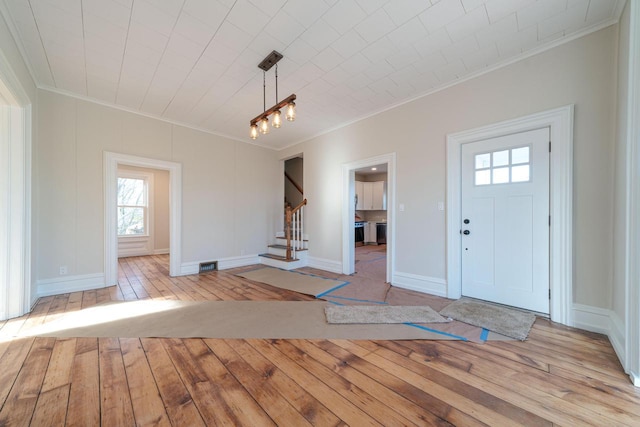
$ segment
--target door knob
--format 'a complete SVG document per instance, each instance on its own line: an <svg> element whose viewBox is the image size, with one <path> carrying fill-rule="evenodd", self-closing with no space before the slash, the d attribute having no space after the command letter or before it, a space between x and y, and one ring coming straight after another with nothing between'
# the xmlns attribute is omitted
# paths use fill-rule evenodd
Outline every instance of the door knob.
<svg viewBox="0 0 640 427"><path fill-rule="evenodd" d="M469 235L470 233L470 231L468 230L464 230L463 233L465 235Z"/></svg>
<svg viewBox="0 0 640 427"><path fill-rule="evenodd" d="M470 220L468 219L464 219L464 224L469 224L470 222Z"/></svg>

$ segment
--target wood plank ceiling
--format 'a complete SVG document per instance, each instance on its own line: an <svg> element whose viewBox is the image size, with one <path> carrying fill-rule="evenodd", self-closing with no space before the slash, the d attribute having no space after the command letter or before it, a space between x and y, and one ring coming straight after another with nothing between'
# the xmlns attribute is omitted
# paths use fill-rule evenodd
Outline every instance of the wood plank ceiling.
<svg viewBox="0 0 640 427"><path fill-rule="evenodd" d="M248 120L262 111L262 74L256 65L274 48L285 55L279 66L279 98L297 93L299 114L295 125L289 125L260 138L258 143L277 149L373 114L487 70L617 22L624 0L196 0L0 0L0 9L17 40L37 86L95 100L248 142ZM267 106L276 103L272 72L267 83Z"/></svg>

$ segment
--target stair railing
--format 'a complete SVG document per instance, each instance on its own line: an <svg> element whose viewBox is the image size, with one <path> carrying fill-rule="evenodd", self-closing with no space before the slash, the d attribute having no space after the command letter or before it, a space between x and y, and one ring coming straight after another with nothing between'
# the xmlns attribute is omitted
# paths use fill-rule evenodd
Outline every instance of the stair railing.
<svg viewBox="0 0 640 427"><path fill-rule="evenodd" d="M287 260L292 260L296 258L296 252L304 248L304 207L308 203L305 198L299 205L292 209L288 204L285 210L285 226L287 243L286 256Z"/></svg>

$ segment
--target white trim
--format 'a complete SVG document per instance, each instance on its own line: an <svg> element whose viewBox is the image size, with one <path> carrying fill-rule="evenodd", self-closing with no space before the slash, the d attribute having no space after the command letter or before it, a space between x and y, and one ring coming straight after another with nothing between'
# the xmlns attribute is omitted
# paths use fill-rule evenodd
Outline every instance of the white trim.
<svg viewBox="0 0 640 427"><path fill-rule="evenodd" d="M573 253L572 249L573 211L572 205L573 183L573 104L563 107L534 114L524 117L493 124L470 130L447 135L447 275L448 285L447 296L454 299L461 298L461 246L459 233L461 221L460 203L461 187L460 177L461 167L461 148L462 144L545 127L550 127L552 150L550 162L550 209L552 220L550 244L550 283L551 293L550 310L551 320L573 327L572 311L573 295Z"/></svg>
<svg viewBox="0 0 640 427"><path fill-rule="evenodd" d="M32 301L31 266L31 115L31 106L0 105L0 112L3 124L0 137L0 292L2 293L0 309L0 320L20 316L29 311ZM12 88L6 86L4 80L6 69L0 66L0 85L3 99L16 102L16 98L11 98Z"/></svg>
<svg viewBox="0 0 640 427"><path fill-rule="evenodd" d="M396 272L393 276L393 285L398 287L443 297L446 297L447 291L447 282L442 279L408 273Z"/></svg>
<svg viewBox="0 0 640 427"><path fill-rule="evenodd" d="M629 374L632 384L636 387L640 387L640 372L638 372L630 371Z"/></svg>
<svg viewBox="0 0 640 427"><path fill-rule="evenodd" d="M29 311L33 302L31 261L32 253L31 243L32 210L31 206L32 198L32 102L3 52L0 49L0 96L8 105L0 106L0 114L5 115L6 134L0 140L0 224L0 275L0 290L4 295L0 299L5 302L0 308L0 319L20 316Z"/></svg>
<svg viewBox="0 0 640 427"><path fill-rule="evenodd" d="M41 297L89 290L103 288L105 287L105 276L101 273L92 274L71 276L66 276L63 278L58 278L42 280L37 280L37 298Z"/></svg>
<svg viewBox="0 0 640 427"><path fill-rule="evenodd" d="M137 256L145 256L154 254L153 248L150 244L150 239L146 236L141 237L118 237L118 258Z"/></svg>
<svg viewBox="0 0 640 427"><path fill-rule="evenodd" d="M623 319L618 316L614 311L611 311L609 316L610 318L609 335L608 333L609 339L619 359L622 361L624 357L625 345L625 329Z"/></svg>
<svg viewBox="0 0 640 427"><path fill-rule="evenodd" d="M41 90L73 98L81 101L93 103L118 110L159 121L212 135L219 137L226 138L234 141L241 142L277 151L281 150L278 148L270 147L263 144L256 143L249 139L245 139L222 133L181 121L168 118L151 113L142 111L84 95L79 94L63 89L57 88L42 84L36 86Z"/></svg>
<svg viewBox="0 0 640 427"><path fill-rule="evenodd" d="M320 258L314 257L307 257L307 266L313 268L331 272L338 274L342 274L342 263L338 261Z"/></svg>
<svg viewBox="0 0 640 427"><path fill-rule="evenodd" d="M622 363L626 371L635 385L640 386L640 320L640 217L640 186L638 182L640 178L640 124L638 119L640 112L640 2L632 0L629 4L630 21L629 38L628 102L627 107L627 132L626 136L628 161L626 190L627 204L627 234L629 238L625 263L627 267L625 286L626 313L625 318L626 335L625 340L626 347Z"/></svg>
<svg viewBox="0 0 640 427"><path fill-rule="evenodd" d="M153 255L162 255L171 253L169 248L164 248L162 249L156 249L153 251Z"/></svg>
<svg viewBox="0 0 640 427"><path fill-rule="evenodd" d="M392 152L374 157L347 163L342 165L342 269L342 273L348 275L354 273L355 259L355 250L354 229L355 207L354 203L355 197L355 170L362 168L383 164L387 164L387 251L386 282L391 283L395 268L395 247L396 213L395 209L396 179L396 153Z"/></svg>
<svg viewBox="0 0 640 427"><path fill-rule="evenodd" d="M256 254L254 255L249 255L233 257L222 258L218 260L218 269L223 270L257 264L260 264L260 257Z"/></svg>
<svg viewBox="0 0 640 427"><path fill-rule="evenodd" d="M572 316L574 320L574 327L582 329L607 335L610 333L611 314L611 310L575 303L574 302L572 309L573 313Z"/></svg>
<svg viewBox="0 0 640 427"><path fill-rule="evenodd" d="M182 166L178 163L104 151L104 163L105 221L104 225L105 235L105 282L107 286L115 285L117 281L117 232L116 228L117 220L116 214L117 198L117 177L119 164L165 170L169 171L170 234L170 276L176 276L181 275L182 266L181 259L181 243L182 181Z"/></svg>
<svg viewBox="0 0 640 427"><path fill-rule="evenodd" d="M222 270L253 265L260 264L260 257L257 255L249 255L234 257L221 258L217 260L213 259L183 263L180 268L180 276L191 275L199 274L199 264L205 262L218 261L218 270Z"/></svg>

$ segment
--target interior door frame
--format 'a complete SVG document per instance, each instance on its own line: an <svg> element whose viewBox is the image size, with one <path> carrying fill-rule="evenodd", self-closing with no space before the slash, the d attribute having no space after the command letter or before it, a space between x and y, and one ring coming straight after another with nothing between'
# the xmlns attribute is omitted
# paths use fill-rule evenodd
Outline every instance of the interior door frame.
<svg viewBox="0 0 640 427"><path fill-rule="evenodd" d="M117 284L118 270L118 261L117 252L118 248L117 233L117 186L118 164L124 165L163 170L169 171L170 237L170 276L180 276L182 259L181 252L181 207L182 173L181 164L173 162L104 151L104 164L105 224L104 228L105 232L105 286L111 286Z"/></svg>
<svg viewBox="0 0 640 427"><path fill-rule="evenodd" d="M0 111L6 125L0 132L0 190L0 265L0 319L18 317L29 311L35 300L32 290L33 265L32 260L32 135L33 118L31 99L0 49Z"/></svg>
<svg viewBox="0 0 640 427"><path fill-rule="evenodd" d="M386 154L345 164L342 167L343 184L342 213L342 273L348 275L355 272L355 241L354 230L355 206L353 202L355 195L355 170L382 164L387 164L387 249L386 282L391 283L395 269L395 200L396 178L396 152Z"/></svg>
<svg viewBox="0 0 640 427"><path fill-rule="evenodd" d="M483 140L546 127L550 127L550 137L552 144L549 169L551 230L550 237L550 314L551 320L573 327L572 309L573 295L573 240L572 236L573 200L573 130L574 104L472 129L447 135L447 298L459 299L462 295L461 268L462 247L460 238L461 210L461 145Z"/></svg>

